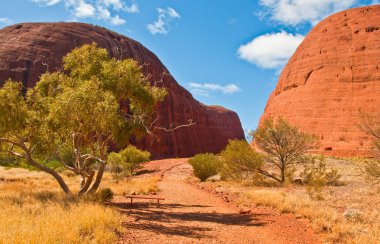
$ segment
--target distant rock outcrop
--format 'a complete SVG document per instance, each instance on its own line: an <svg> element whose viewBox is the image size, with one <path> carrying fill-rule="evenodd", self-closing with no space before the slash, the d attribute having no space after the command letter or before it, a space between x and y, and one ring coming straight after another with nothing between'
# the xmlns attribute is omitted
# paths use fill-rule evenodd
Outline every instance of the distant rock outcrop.
<svg viewBox="0 0 380 244"><path fill-rule="evenodd" d="M190 118L197 124L193 126L179 129L173 132L159 132L155 138L147 137L135 144L141 148L149 150L154 158L175 157L188 157L197 153L208 152L218 152L225 147L229 139L243 139L244 135L239 118L236 113L219 106L206 106L195 100L189 92L178 84L165 67L155 55L139 43L124 36L100 27L81 23L22 23L0 29L0 86L9 78L18 81L22 81L25 87L31 87L35 85L40 75L48 70L53 72L62 68L61 58L74 48L85 44L95 42L101 47L106 48L114 58L133 58L144 66L144 73L151 76L151 81L162 81L164 86L168 89L169 93L168 97L157 109L159 115L158 126L168 128L172 125L186 124Z"/></svg>
<svg viewBox="0 0 380 244"><path fill-rule="evenodd" d="M281 116L304 131L318 136L321 140L321 149L324 153L340 156L356 156L368 154L368 150L371 146L371 139L357 127L360 120L359 109L369 113L379 112L380 104L380 5L376 5L348 10L330 16L314 27L297 49L282 72L277 85L267 103L261 122L270 116L275 117Z"/></svg>

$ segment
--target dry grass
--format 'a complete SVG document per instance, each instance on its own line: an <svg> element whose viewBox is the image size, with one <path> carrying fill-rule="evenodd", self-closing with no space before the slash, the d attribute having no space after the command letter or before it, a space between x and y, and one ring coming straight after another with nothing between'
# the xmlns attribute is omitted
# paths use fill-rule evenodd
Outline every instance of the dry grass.
<svg viewBox="0 0 380 244"><path fill-rule="evenodd" d="M118 239L118 233L122 231L122 215L115 209L97 202L83 199L65 197L55 180L48 175L44 173L36 171L30 171L23 169L7 169L0 166L0 243L115 243ZM101 187L104 188L109 187L117 194L129 193L133 191L137 194L151 193L157 191L157 182L159 178L129 180L123 180L116 184L109 174L105 174ZM73 191L77 190L79 181L77 177L68 176L64 174L64 178Z"/></svg>
<svg viewBox="0 0 380 244"><path fill-rule="evenodd" d="M337 243L380 243L380 192L378 187L366 182L362 171L363 165L360 160L348 160L333 158L327 160L328 165L336 167L341 175L344 185L340 186L333 186L325 187L322 192L323 200L312 200L305 187L295 187L290 186L285 188L271 187L251 187L223 182L218 183L223 187L236 192L244 192L241 200L241 204L249 205L252 204L270 207L277 209L281 212L294 213L296 216L309 218L317 231L326 234L326 242Z"/></svg>

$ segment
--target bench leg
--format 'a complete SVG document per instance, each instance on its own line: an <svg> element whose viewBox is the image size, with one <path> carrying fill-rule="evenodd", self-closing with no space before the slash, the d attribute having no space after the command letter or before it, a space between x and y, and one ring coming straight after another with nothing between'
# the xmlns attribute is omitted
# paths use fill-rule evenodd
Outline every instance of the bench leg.
<svg viewBox="0 0 380 244"><path fill-rule="evenodd" d="M133 198L131 198L130 201L131 205L133 202Z"/></svg>

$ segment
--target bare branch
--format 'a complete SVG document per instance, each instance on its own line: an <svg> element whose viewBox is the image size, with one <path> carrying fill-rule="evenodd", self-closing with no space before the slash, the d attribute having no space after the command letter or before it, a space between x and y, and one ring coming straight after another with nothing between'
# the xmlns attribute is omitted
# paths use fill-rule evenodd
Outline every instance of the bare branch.
<svg viewBox="0 0 380 244"><path fill-rule="evenodd" d="M189 119L188 122L188 124L179 125L175 127L174 128L172 123L169 128L159 127L154 127L154 129L160 130L164 130L166 132L172 132L181 128L186 127L192 126L196 124L196 122L193 122L192 119Z"/></svg>

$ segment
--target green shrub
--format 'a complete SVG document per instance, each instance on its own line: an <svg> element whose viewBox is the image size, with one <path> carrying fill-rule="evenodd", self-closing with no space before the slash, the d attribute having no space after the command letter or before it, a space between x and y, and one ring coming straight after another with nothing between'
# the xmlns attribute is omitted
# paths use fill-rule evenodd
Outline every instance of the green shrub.
<svg viewBox="0 0 380 244"><path fill-rule="evenodd" d="M221 156L223 163L223 176L226 178L242 180L247 179L253 180L258 177L258 171L263 164L263 158L260 154L253 150L249 144L245 141L234 140L230 140L225 150L221 151Z"/></svg>
<svg viewBox="0 0 380 244"><path fill-rule="evenodd" d="M211 176L218 174L219 171L221 166L221 162L219 158L215 155L211 153L206 153L204 154L198 154L189 160L189 164L193 167L194 173L194 175L202 181L204 181Z"/></svg>
<svg viewBox="0 0 380 244"><path fill-rule="evenodd" d="M150 160L150 153L146 151L142 151L131 145L128 146L128 147L118 153L111 153L108 157L108 162L110 171L114 179L118 180L124 177L132 175L134 171L139 167L141 163L146 162Z"/></svg>

